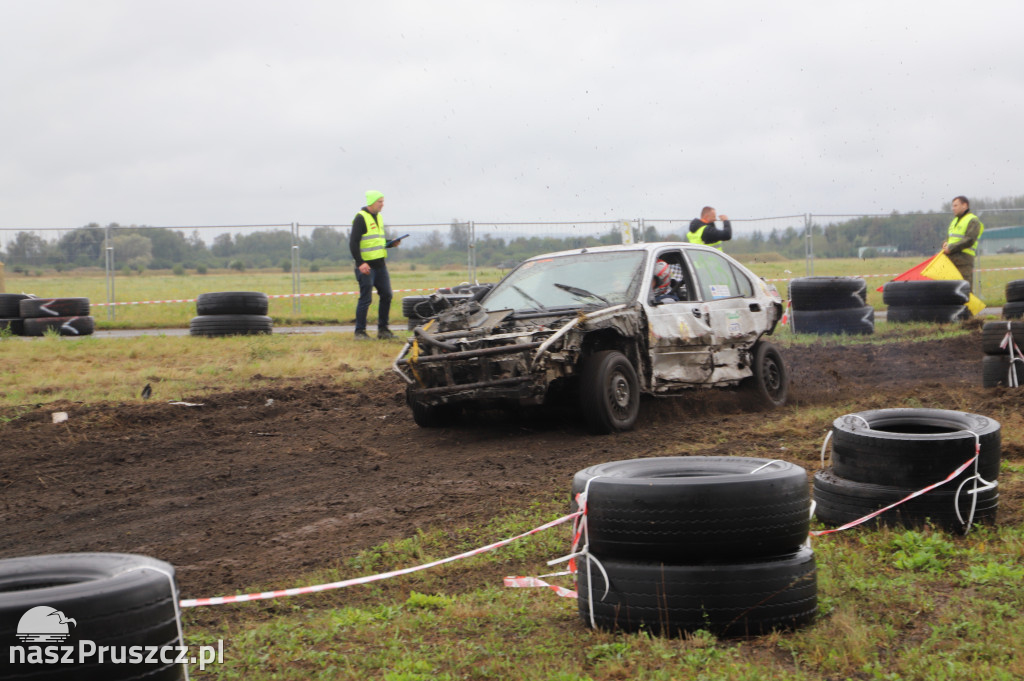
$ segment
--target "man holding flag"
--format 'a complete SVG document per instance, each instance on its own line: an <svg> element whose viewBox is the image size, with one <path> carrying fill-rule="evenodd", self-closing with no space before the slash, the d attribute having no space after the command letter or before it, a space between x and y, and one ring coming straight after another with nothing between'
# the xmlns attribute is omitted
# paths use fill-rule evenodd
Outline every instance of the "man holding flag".
<svg viewBox="0 0 1024 681"><path fill-rule="evenodd" d="M971 213L968 199L964 196L957 196L952 201L953 219L949 226L947 239L943 245L942 252L947 255L965 280L973 287L973 276L976 247L984 229L984 225L975 215Z"/></svg>

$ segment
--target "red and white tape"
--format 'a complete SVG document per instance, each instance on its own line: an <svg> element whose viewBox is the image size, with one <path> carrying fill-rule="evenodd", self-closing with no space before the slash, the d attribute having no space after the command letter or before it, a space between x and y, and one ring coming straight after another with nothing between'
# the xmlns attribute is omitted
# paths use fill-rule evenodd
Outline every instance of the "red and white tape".
<svg viewBox="0 0 1024 681"><path fill-rule="evenodd" d="M566 598L578 598L577 591L546 582L538 577L510 576L504 578L504 586L508 587L523 588L538 587L551 589L558 596Z"/></svg>
<svg viewBox="0 0 1024 681"><path fill-rule="evenodd" d="M557 519L518 535L454 556L416 566L388 572L329 583L274 591L206 598L180 600L179 606L185 608L272 599L314 593L374 582L415 572L474 556L497 549L515 541L538 533L564 523L579 516L582 512L576 512Z"/></svg>
<svg viewBox="0 0 1024 681"><path fill-rule="evenodd" d="M191 303L196 301L195 297L188 299L155 300L145 301L139 301L104 303L90 303L94 307L139 305L173 303ZM359 291L347 291L343 292L327 292L311 293L289 294L274 294L266 296L269 298L289 298L322 297L346 295L358 295ZM437 289L421 288L411 288L409 289L394 289L393 293L425 291L433 291Z"/></svg>

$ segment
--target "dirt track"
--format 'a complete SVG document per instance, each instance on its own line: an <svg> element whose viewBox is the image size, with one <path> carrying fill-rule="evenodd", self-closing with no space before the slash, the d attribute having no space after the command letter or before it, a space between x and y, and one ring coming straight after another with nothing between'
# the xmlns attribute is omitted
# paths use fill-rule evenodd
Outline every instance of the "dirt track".
<svg viewBox="0 0 1024 681"><path fill-rule="evenodd" d="M793 380L791 406L771 413L745 411L734 392L703 391L686 398L644 400L636 430L613 436L592 436L566 414L482 414L453 429L421 430L411 421L399 379L388 372L357 388L341 388L313 382L191 399L202 407L171 406L155 395L152 402L84 407L68 403L45 405L0 426L0 557L79 551L135 552L161 558L176 565L184 598L219 595L270 579L283 584L299 573L326 566L386 539L408 536L428 525L471 526L533 499L568 493L573 472L590 464L617 459L687 453L771 456L816 469L821 442L834 417L867 408L922 406L977 412L1004 422L1003 460L1024 460L1024 443L1007 437L1008 419L1020 433L1024 390L981 389L981 339L977 328L969 338L870 346L822 345L784 350ZM1020 488L1001 487L1000 522L1020 521ZM53 411L68 411L69 421L55 426L50 417Z"/></svg>

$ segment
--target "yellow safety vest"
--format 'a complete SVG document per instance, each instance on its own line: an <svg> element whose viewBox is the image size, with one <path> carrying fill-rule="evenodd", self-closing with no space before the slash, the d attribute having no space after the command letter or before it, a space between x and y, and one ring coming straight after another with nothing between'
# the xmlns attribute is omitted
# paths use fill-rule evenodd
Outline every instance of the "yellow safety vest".
<svg viewBox="0 0 1024 681"><path fill-rule="evenodd" d="M707 223L696 231L688 231L688 240L690 243L710 246L722 251L721 241L705 244L703 240L703 233L708 225Z"/></svg>
<svg viewBox="0 0 1024 681"><path fill-rule="evenodd" d="M360 255L364 261L368 261L386 258L386 238L383 226L379 220L379 216L374 216L366 211L359 211L358 214L363 216L366 226L366 233L361 237L360 244Z"/></svg>
<svg viewBox="0 0 1024 681"><path fill-rule="evenodd" d="M952 246L960 241L964 240L968 226L972 219L978 219L974 214L968 212L959 218L954 217L950 224L948 231L947 245ZM975 249L984 229L984 225L979 221L979 232L974 244L970 247L960 251L975 257L976 252Z"/></svg>

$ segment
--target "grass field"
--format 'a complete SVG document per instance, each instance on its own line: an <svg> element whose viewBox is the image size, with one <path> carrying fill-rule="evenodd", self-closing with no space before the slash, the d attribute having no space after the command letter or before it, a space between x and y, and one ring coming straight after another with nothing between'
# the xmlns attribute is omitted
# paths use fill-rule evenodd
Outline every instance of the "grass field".
<svg viewBox="0 0 1024 681"><path fill-rule="evenodd" d="M276 325L321 324L349 324L354 320L357 288L354 273L348 268L339 271L302 273L301 294L340 293L345 295L298 298L298 310L292 295L292 275L278 270L242 272L214 270L204 276L191 271L179 277L167 271L150 271L128 276L118 273L114 281L115 302L131 302L193 299L202 292L250 290L289 297L271 299L269 313ZM22 292L44 297L88 297L94 304L92 312L99 328L185 328L195 313L195 303L169 303L109 306L97 305L107 301L106 279L102 270L78 271L64 273L6 274L6 292ZM844 276L877 275L868 277L868 303L879 309L884 309L881 293L874 290L895 275L920 263L921 258L882 258L866 260L851 259L814 260L814 276ZM404 326L399 299L408 295L422 295L442 286L451 286L467 280L467 269L454 266L437 270L400 264L391 269L392 285L396 292L391 311L395 326ZM1005 282L1024 278L1024 254L986 256L979 260L979 268L997 270L976 273L976 294L989 305L997 306L1005 302ZM742 259L754 272L774 282L785 297L787 288L786 280L807 275L807 262L759 256ZM476 278L482 282L497 282L503 273L495 269L480 269ZM371 325L376 317L376 299L370 311Z"/></svg>

